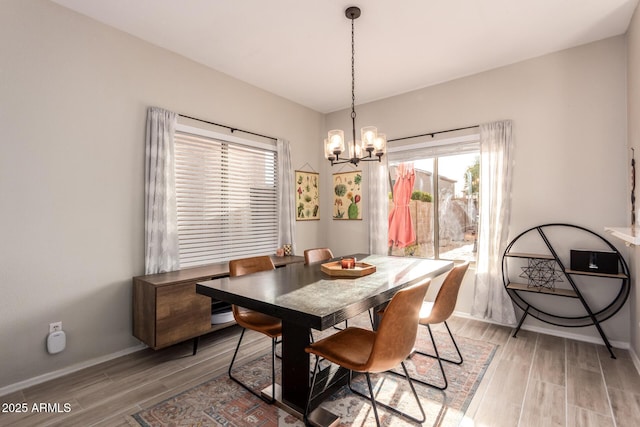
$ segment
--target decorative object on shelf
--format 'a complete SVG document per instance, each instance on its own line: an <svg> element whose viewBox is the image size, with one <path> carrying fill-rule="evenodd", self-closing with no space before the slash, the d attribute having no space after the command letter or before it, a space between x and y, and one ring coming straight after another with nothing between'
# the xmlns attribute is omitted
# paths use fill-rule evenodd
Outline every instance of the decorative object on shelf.
<svg viewBox="0 0 640 427"><path fill-rule="evenodd" d="M385 152L386 146L386 135L377 132L377 128L372 126L364 127L361 130L361 140L356 140L355 121L356 117L355 106L355 53L354 30L354 20L358 18L361 14L361 10L357 7L348 7L345 12L345 16L351 20L351 71L352 83L351 87L352 91L351 117L352 123L352 140L348 142L347 147L349 151L349 158L340 158L340 156L345 150L344 131L338 129L330 130L327 137L324 142L326 159L330 161L332 166L336 164L349 163L356 165L361 161L380 161Z"/></svg>
<svg viewBox="0 0 640 427"><path fill-rule="evenodd" d="M342 261L337 261L321 264L321 270L325 273L333 277L349 278L362 277L374 273L376 270L376 266L365 262L355 262L352 268L343 268Z"/></svg>
<svg viewBox="0 0 640 427"><path fill-rule="evenodd" d="M523 271L519 277L527 279L528 286L534 288L538 288L555 289L555 282L562 282L561 271L556 270L556 264L555 260L551 260L528 258L528 263L527 267L521 267Z"/></svg>
<svg viewBox="0 0 640 427"><path fill-rule="evenodd" d="M315 172L310 172L295 170L295 180L296 220L300 221L313 220L320 220L319 203L319 174Z"/></svg>
<svg viewBox="0 0 640 427"><path fill-rule="evenodd" d="M608 274L618 274L619 270L619 262L617 252L607 251L576 250L572 249L570 251L570 266L571 270Z"/></svg>
<svg viewBox="0 0 640 427"><path fill-rule="evenodd" d="M636 215L636 199L635 192L636 184L635 149L631 147L631 159L630 182L631 192L630 190L631 213L631 223L630 227L605 227L605 231L610 232L615 237L624 241L626 246L636 246L640 245L640 230L638 230L636 223L637 222Z"/></svg>
<svg viewBox="0 0 640 427"><path fill-rule="evenodd" d="M334 195L333 212L333 219L362 220L362 192L361 188L362 180L362 171L355 171L353 172L346 172L333 174L333 191Z"/></svg>

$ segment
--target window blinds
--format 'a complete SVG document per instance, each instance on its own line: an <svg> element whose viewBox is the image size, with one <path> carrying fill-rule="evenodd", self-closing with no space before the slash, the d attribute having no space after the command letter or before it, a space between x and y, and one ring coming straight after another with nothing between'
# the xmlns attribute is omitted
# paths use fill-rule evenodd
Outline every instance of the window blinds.
<svg viewBox="0 0 640 427"><path fill-rule="evenodd" d="M177 130L175 137L175 157L177 220L179 240L179 254L181 268L225 261L236 258L275 253L277 246L277 155L274 149L267 149L256 144L247 145L233 141Z"/></svg>

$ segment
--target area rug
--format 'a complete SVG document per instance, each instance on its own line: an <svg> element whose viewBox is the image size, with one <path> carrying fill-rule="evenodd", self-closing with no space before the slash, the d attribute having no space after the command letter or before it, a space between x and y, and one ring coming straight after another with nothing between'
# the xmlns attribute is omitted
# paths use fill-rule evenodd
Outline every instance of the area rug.
<svg viewBox="0 0 640 427"><path fill-rule="evenodd" d="M304 426L302 421L273 405L267 404L230 380L226 374L210 380L133 415L134 420L144 427L229 426L239 427L268 426ZM465 362L461 365L444 363L449 385L444 392L425 385L414 384L426 414L426 420L421 426L459 426L479 384L496 350L496 345L462 337L456 338ZM340 416L340 426L376 426L370 402L352 393L345 385L320 406ZM418 417L420 413L406 379L386 373L371 376L377 399ZM263 354L237 370L237 376L252 387L259 390L270 384L270 354ZM437 360L416 354L405 362L411 375L429 382L441 383L441 376ZM385 426L406 426L416 425L403 417L378 407L381 423ZM435 331L434 335L442 356L446 358L455 358L455 350L446 333ZM425 327L420 327L416 347L432 353L431 342ZM354 388L366 390L366 382L361 378L354 381ZM281 375L278 367L277 378Z"/></svg>

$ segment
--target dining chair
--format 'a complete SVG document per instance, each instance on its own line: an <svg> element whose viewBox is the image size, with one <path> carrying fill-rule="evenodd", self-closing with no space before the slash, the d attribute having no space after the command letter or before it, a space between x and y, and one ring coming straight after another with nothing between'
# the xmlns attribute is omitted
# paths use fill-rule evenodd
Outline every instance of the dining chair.
<svg viewBox="0 0 640 427"><path fill-rule="evenodd" d="M281 320L277 318L252 310L234 305L232 305L232 310L234 318L237 324L242 327L242 331L228 369L228 374L231 379L252 393L268 403L275 403L275 362L276 352L275 352L277 340L282 334L282 327ZM248 329L259 332L271 338L272 380L272 398L266 398L236 378L232 374L232 369L245 332ZM229 272L231 277L239 276L263 271L274 270L275 266L269 256L253 257L233 260L229 261Z"/></svg>
<svg viewBox="0 0 640 427"><path fill-rule="evenodd" d="M370 400L378 427L380 423L376 405L380 405L419 423L425 421L426 415L407 370L404 361L410 354L415 343L418 327L420 308L430 283L430 278L417 284L399 291L392 298L376 331L354 327L350 327L309 345L305 351L316 356L310 391L305 410L305 422L307 422L316 379L318 374L319 362L322 358L349 370L348 384L351 391ZM381 373L392 369L402 365L408 383L418 404L422 417L418 419L393 407L376 400L371 383L370 373ZM369 391L368 396L352 387L352 372L364 373Z"/></svg>
<svg viewBox="0 0 640 427"><path fill-rule="evenodd" d="M464 263L454 267L448 274L444 280L433 302L423 302L420 313L420 317L419 324L427 327L433 346L436 355L431 354L415 349L414 352L419 354L437 359L442 374L444 385L438 385L415 378L413 380L422 384L443 390L449 386L442 361L459 365L463 363L463 358L455 339L447 323L447 321L453 312L455 308L460 287L466 272L469 266L469 261ZM432 332L430 324L443 323L457 352L458 360L452 360L441 357Z"/></svg>
<svg viewBox="0 0 640 427"><path fill-rule="evenodd" d="M308 249L304 250L305 265L307 265L329 260L334 257L332 251L328 248L314 248L312 249Z"/></svg>

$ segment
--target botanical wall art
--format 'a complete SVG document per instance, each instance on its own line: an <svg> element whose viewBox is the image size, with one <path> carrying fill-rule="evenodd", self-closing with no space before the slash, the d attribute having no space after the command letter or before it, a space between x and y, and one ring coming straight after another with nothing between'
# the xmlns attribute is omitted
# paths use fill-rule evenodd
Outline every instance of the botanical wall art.
<svg viewBox="0 0 640 427"><path fill-rule="evenodd" d="M295 189L296 193L295 197L296 203L296 220L320 220L319 201L319 174L314 172L295 171Z"/></svg>
<svg viewBox="0 0 640 427"><path fill-rule="evenodd" d="M333 194L334 198L333 207L333 219L358 220L362 220L362 195L361 191L362 175L362 171L355 171L353 172L337 173L333 175Z"/></svg>

